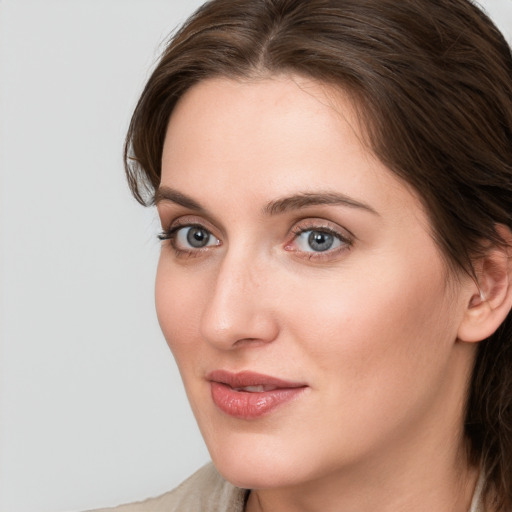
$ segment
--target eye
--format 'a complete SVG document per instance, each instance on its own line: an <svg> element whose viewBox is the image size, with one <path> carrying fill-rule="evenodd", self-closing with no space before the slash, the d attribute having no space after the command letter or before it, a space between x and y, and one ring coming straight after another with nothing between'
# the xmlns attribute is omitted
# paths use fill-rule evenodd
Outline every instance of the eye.
<svg viewBox="0 0 512 512"><path fill-rule="evenodd" d="M296 242L299 250L306 252L323 252L340 247L342 243L341 239L333 233L322 230L307 230L301 232L296 239Z"/></svg>
<svg viewBox="0 0 512 512"><path fill-rule="evenodd" d="M217 245L218 240L214 238L208 230L200 226L190 226L186 227L182 227L175 232L175 244L184 247L188 247L196 249L202 248L211 245Z"/></svg>
<svg viewBox="0 0 512 512"><path fill-rule="evenodd" d="M302 255L308 259L330 259L336 256L340 253L350 248L353 242L353 236L343 233L331 226L313 225L308 221L307 224L297 225L292 231L294 236L292 240L285 245L285 250L296 253L298 257Z"/></svg>
<svg viewBox="0 0 512 512"><path fill-rule="evenodd" d="M187 225L185 226L177 226L159 235L159 240L169 240L174 249L178 251L190 252L212 246L220 245L220 241L207 229L200 225Z"/></svg>

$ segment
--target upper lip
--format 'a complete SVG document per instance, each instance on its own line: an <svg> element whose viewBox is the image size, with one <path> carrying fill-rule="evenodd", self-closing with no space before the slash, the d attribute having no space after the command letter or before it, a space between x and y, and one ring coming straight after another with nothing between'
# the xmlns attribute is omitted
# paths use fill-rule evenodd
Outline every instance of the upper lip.
<svg viewBox="0 0 512 512"><path fill-rule="evenodd" d="M206 378L209 381L225 384L233 388L242 388L250 386L263 386L271 388L294 388L305 387L306 384L298 382L288 381L278 378L250 371L232 372L224 370L215 370L207 374Z"/></svg>

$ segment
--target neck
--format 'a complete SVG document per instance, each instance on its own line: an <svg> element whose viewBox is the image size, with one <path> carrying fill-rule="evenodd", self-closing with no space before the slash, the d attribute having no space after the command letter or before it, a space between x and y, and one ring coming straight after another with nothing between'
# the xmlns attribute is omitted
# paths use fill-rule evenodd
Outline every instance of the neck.
<svg viewBox="0 0 512 512"><path fill-rule="evenodd" d="M416 512L468 512L479 474L478 468L474 468L458 463L441 466L431 457L417 459L421 466L412 471L411 465L400 466L397 460L386 463L375 463L370 467L351 468L332 474L325 478L288 488L256 490L251 491L246 510L248 512L268 512L278 510L282 512L376 512L408 512L412 510Z"/></svg>

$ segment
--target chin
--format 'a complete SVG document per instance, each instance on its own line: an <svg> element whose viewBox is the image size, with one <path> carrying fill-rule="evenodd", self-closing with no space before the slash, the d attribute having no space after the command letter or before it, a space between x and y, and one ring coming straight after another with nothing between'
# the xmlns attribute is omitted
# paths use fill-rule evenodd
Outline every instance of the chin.
<svg viewBox="0 0 512 512"><path fill-rule="evenodd" d="M210 450L213 462L220 474L232 484L238 487L248 489L266 489L296 485L309 479L312 475L305 474L304 470L307 469L307 473L311 472L312 465L304 466L299 459L291 456L289 450L278 449L267 446L263 443L249 442L242 448L235 443L233 447L216 450Z"/></svg>
<svg viewBox="0 0 512 512"><path fill-rule="evenodd" d="M224 460L218 461L213 460L214 464L223 478L235 486L246 489L269 489L279 487L286 487L297 483L297 475L293 473L291 469L284 470L273 465L264 464L258 465L241 460L236 463L229 463ZM290 475L294 476L293 480Z"/></svg>

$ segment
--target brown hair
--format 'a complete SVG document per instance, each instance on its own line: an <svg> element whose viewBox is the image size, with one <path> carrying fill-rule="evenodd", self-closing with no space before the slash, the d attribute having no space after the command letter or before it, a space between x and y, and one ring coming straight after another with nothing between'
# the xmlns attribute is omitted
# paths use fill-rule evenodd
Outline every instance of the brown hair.
<svg viewBox="0 0 512 512"><path fill-rule="evenodd" d="M176 102L193 84L210 77L251 78L262 74L295 73L329 83L351 93L361 114L361 121L373 152L397 175L416 189L430 214L434 236L450 266L473 274L471 260L485 251L485 242L504 243L495 229L498 223L512 228L512 58L509 45L487 16L467 0L212 0L199 9L172 38L144 90L133 115L126 140L125 163L129 184L139 203L150 204L160 180L162 150L168 121ZM471 463L482 464L487 478L485 495L497 511L512 508L512 313L489 340L480 343L469 391L465 426Z"/></svg>

